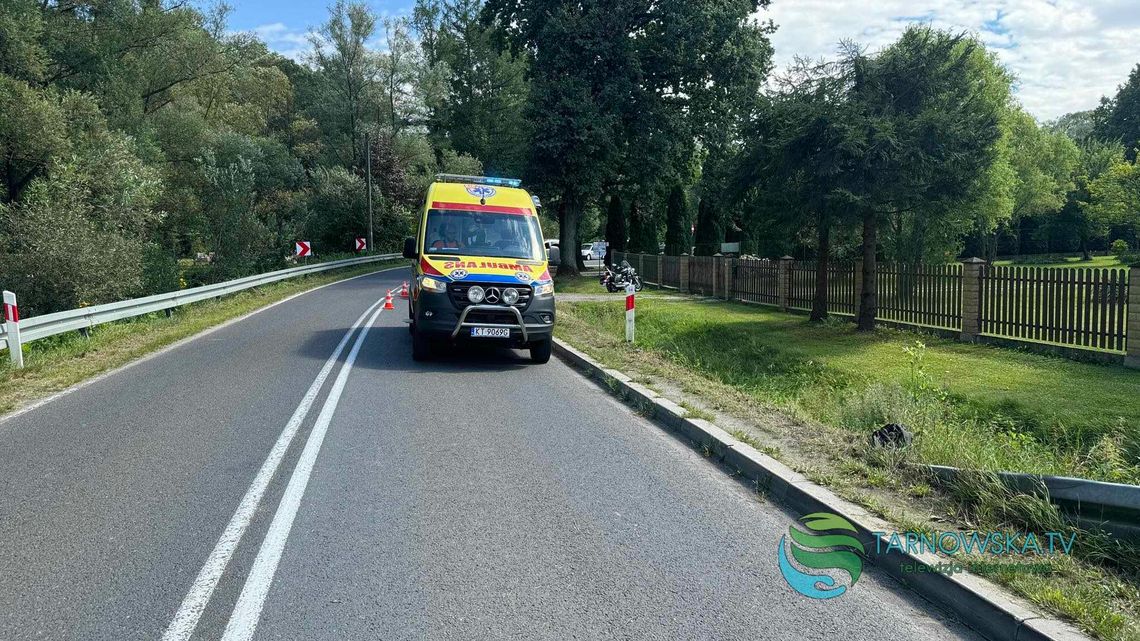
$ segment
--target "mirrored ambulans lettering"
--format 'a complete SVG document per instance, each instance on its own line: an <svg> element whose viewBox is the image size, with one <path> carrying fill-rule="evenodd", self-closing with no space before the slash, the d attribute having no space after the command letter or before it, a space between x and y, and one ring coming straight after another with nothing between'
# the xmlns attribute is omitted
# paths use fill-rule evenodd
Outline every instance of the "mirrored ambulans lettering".
<svg viewBox="0 0 1140 641"><path fill-rule="evenodd" d="M496 269L529 272L533 271L531 266L518 263L497 262L483 261L450 261L443 263L443 269Z"/></svg>

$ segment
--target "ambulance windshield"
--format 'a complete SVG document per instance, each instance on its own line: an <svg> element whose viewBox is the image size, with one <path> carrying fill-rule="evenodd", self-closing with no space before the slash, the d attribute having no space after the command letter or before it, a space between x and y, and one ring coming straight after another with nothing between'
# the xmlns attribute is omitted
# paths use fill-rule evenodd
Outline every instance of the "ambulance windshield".
<svg viewBox="0 0 1140 641"><path fill-rule="evenodd" d="M543 248L538 222L536 216L511 213L496 213L442 209L430 209L427 217L424 250L427 254L455 254L537 260L543 260Z"/></svg>

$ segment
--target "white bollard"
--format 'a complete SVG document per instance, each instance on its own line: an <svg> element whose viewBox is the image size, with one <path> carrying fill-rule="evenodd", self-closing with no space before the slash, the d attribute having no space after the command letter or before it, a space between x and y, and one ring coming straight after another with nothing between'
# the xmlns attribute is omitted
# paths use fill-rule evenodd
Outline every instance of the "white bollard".
<svg viewBox="0 0 1140 641"><path fill-rule="evenodd" d="M629 282L626 286L626 341L631 343L634 342L635 330L635 288L633 284Z"/></svg>
<svg viewBox="0 0 1140 641"><path fill-rule="evenodd" d="M3 305L7 345L11 361L16 368L23 368L22 346L19 325L19 315L16 296L12 291L3 290Z"/></svg>

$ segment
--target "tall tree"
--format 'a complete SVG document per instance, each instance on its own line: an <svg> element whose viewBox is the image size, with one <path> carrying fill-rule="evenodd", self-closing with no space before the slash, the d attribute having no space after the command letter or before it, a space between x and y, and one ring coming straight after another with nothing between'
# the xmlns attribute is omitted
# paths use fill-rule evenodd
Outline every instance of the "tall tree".
<svg viewBox="0 0 1140 641"><path fill-rule="evenodd" d="M817 322L828 315L828 272L833 232L851 214L850 196L846 183L862 148L856 124L857 113L848 95L849 84L841 66L833 63L818 64L800 59L789 71L776 80L778 91L768 102L749 132L750 146L738 159L737 175L732 191L737 194L760 193L751 198L761 202L778 227L814 232L816 269L811 319Z"/></svg>
<svg viewBox="0 0 1140 641"><path fill-rule="evenodd" d="M628 234L625 208L621 198L618 194L612 194L608 202L605 229L605 239L608 243L606 257L608 263L611 251L626 251Z"/></svg>
<svg viewBox="0 0 1140 641"><path fill-rule="evenodd" d="M578 226L587 203L595 199L611 169L621 136L621 109L633 89L636 64L630 36L640 15L640 3L630 0L616 2L541 0L526 3L492 0L487 5L488 22L499 25L514 44L515 52L530 52L531 88L527 114L533 128L529 174L533 181L556 197L562 248L578 247ZM558 274L575 275L583 268L580 252L574 252L576 261L562 261Z"/></svg>
<svg viewBox="0 0 1140 641"><path fill-rule="evenodd" d="M386 50L379 54L375 65L377 77L373 87L377 94L375 123L377 131L386 131L389 136L399 136L405 127L421 125L424 118L422 99L418 93L419 81L423 72L423 62L420 49L412 39L410 21L406 18L388 18L383 21Z"/></svg>
<svg viewBox="0 0 1140 641"><path fill-rule="evenodd" d="M660 252L656 223L640 205L637 199L632 199L629 208L629 238L628 247L630 251L655 255Z"/></svg>
<svg viewBox="0 0 1140 641"><path fill-rule="evenodd" d="M1109 223L1119 219L1119 210L1105 210L1094 204L1090 185L1096 183L1114 167L1124 163L1124 151L1122 146L1115 142L1108 143L1094 139L1088 139L1081 145L1079 168L1075 174L1074 189L1068 194L1064 212L1074 225L1083 259L1091 260L1090 245L1093 236L1104 234ZM1101 204L1105 194L1101 191Z"/></svg>
<svg viewBox="0 0 1140 641"><path fill-rule="evenodd" d="M500 49L501 30L494 24L487 25L481 20L482 0L419 0L416 7L417 27L429 66L427 73L433 89L427 100L429 109L428 126L431 138L438 149L450 149L482 159L488 171L496 175L520 175L527 159L526 147L530 129L523 112L527 102L526 57Z"/></svg>
<svg viewBox="0 0 1140 641"><path fill-rule="evenodd" d="M751 17L766 0L735 0L713 4L668 0L664 2L636 0L569 2L562 0L543 0L521 3L510 0L488 0L486 16L501 26L518 51L530 52L532 86L529 115L534 127L532 170L561 195L563 247L571 245L585 203L601 190L621 185L638 198L652 198L677 182L691 183L697 173L696 161L702 138L739 114L748 101L735 97L752 97L770 67L769 25L759 24Z"/></svg>
<svg viewBox="0 0 1140 641"><path fill-rule="evenodd" d="M691 229L692 222L689 207L688 198L683 185L676 184L670 191L667 203L666 216L665 254L672 256L690 253L692 244Z"/></svg>
<svg viewBox="0 0 1140 641"><path fill-rule="evenodd" d="M936 218L950 213L978 192L980 175L994 162L1001 133L1001 118L1010 103L1009 79L979 43L968 37L923 26L908 28L899 40L872 58L850 49L845 62L851 89L851 99L859 116L854 124L860 138L860 152L857 167L849 176L848 191L862 218L863 291L860 296L858 327L864 331L874 329L878 303L875 273L879 242L879 223L888 216L919 211Z"/></svg>
<svg viewBox="0 0 1140 641"><path fill-rule="evenodd" d="M367 97L376 76L374 61L365 43L376 33L377 17L365 3L338 0L330 9L330 17L310 39L312 47L311 62L323 75L327 82L334 101L329 110L335 122L330 124L336 137L335 146L341 161L355 167L361 166L363 140L362 136Z"/></svg>
<svg viewBox="0 0 1140 641"><path fill-rule="evenodd" d="M1113 98L1103 98L1101 104L1093 113L1096 121L1095 132L1100 138L1107 140L1118 140L1124 145L1126 158L1131 161L1135 161L1140 150L1140 64L1137 64L1131 72L1127 81L1121 85Z"/></svg>
<svg viewBox="0 0 1140 641"><path fill-rule="evenodd" d="M694 254L707 256L719 253L721 244L724 240L724 224L720 210L714 203L714 198L710 195L701 197L698 205L694 236Z"/></svg>
<svg viewBox="0 0 1140 641"><path fill-rule="evenodd" d="M1039 127L1034 119L1024 111L1016 110L1011 114L1009 162L1014 171L1015 179L1012 185L1010 221L1018 232L1018 253L1022 253L1021 222L1028 218L1052 214L1061 210L1065 203L1067 194L1074 189L1073 177L1080 159L1080 151L1074 142L1065 134L1051 132Z"/></svg>

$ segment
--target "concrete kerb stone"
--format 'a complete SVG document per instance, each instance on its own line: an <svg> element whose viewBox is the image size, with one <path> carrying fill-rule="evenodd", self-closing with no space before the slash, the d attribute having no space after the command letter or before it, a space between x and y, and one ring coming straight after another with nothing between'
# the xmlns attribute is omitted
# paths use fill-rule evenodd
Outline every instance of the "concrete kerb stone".
<svg viewBox="0 0 1140 641"><path fill-rule="evenodd" d="M628 376L601 366L584 354L559 339L554 339L555 354L590 377L600 381L616 394L637 404L649 404L652 409L642 412L687 438L699 448L706 448L720 460L753 482L771 499L798 513L828 512L844 516L856 529L860 540L871 542L867 550L868 560L937 607L952 614L988 639L1019 641L1090 641L1088 637L1068 623L1039 614L1031 604L974 575L965 572L950 576L930 569L949 560L935 555L877 551L875 532L893 532L893 526L759 451L706 420L687 417L684 408L630 380Z"/></svg>

